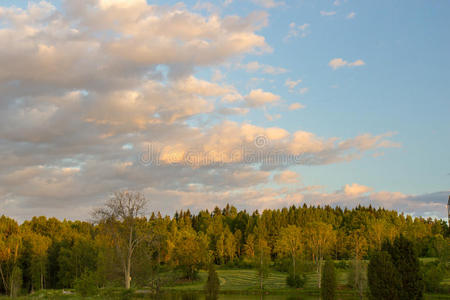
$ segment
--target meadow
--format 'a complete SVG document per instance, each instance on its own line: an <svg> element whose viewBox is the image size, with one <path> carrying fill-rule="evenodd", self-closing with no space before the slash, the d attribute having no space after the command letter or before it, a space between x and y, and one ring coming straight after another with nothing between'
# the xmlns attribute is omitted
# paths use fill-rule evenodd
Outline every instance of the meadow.
<svg viewBox="0 0 450 300"><path fill-rule="evenodd" d="M320 293L317 287L318 283L318 274L314 272L306 274L307 280L305 286L300 289L290 288L286 283L286 273L272 270L264 281L264 291L262 295L260 293L258 280L256 270L252 269L228 269L225 268L217 270L220 281L220 293L219 300L245 300L264 299L268 300L301 299L320 299ZM162 291L162 295L154 296L145 288L133 290L133 294L128 294L122 289L116 289L105 292L93 297L82 297L78 295L72 290L43 290L17 299L111 299L138 299L142 298L161 299L171 299L192 300L203 299L204 286L207 276L207 272L202 270L198 273L198 279L192 282L178 282L171 286L164 287ZM360 298L347 285L348 270L337 269L337 280L338 286L337 291L338 299L351 300ZM425 299L450 299L450 295L426 294ZM441 284L450 286L450 275ZM0 299L9 299L9 297L3 296Z"/></svg>

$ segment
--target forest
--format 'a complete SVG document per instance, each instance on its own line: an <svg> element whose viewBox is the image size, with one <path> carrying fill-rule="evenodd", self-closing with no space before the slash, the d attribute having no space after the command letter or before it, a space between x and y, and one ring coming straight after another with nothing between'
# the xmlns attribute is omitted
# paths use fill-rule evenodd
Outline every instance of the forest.
<svg viewBox="0 0 450 300"><path fill-rule="evenodd" d="M204 210L194 214L188 210L176 212L173 216L164 216L157 212L148 213L147 201L142 194L124 191L116 193L103 207L96 210L84 221L59 220L55 218L35 217L20 224L15 220L5 216L0 217L0 293L10 295L25 294L44 289L70 289L91 282L98 288L116 286L129 287L144 287L156 292L165 287L180 281L197 281L199 272L213 265L217 268L255 269L262 289L268 271L275 270L289 274L293 286L300 287L304 272L319 272L318 288L320 284L320 273L326 259L353 265L369 260L378 253L386 242L393 242L400 236L409 242L417 256L434 258L444 263L444 269L436 262L433 269L422 266L422 272L429 272L429 276L435 284L437 273L448 273L450 231L447 222L437 219L414 217L379 208L357 206L353 209L325 206L296 206L249 212L228 205L224 208L215 207L212 211Z"/></svg>

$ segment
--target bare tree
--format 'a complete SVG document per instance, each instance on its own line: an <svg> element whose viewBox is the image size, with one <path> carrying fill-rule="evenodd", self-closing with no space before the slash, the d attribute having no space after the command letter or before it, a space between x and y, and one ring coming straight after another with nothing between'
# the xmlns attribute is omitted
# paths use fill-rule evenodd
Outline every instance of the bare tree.
<svg viewBox="0 0 450 300"><path fill-rule="evenodd" d="M134 251L140 242L145 238L145 234L138 229L138 221L139 217L144 215L147 201L142 193L130 191L120 191L113 194L113 197L106 202L104 207L94 210L93 215L95 222L104 225L107 234L111 237L116 249L117 254L122 263L124 278L125 288L129 289L131 280L131 267Z"/></svg>

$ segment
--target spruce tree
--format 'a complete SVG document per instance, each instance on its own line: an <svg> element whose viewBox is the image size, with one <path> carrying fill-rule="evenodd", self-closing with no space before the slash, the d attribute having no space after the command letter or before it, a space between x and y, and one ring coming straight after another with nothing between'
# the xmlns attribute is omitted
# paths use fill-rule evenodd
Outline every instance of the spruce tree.
<svg viewBox="0 0 450 300"><path fill-rule="evenodd" d="M334 262L332 260L328 259L328 261L327 259L323 268L321 282L321 295L323 300L332 300L336 298L336 278Z"/></svg>
<svg viewBox="0 0 450 300"><path fill-rule="evenodd" d="M401 234L400 236L395 239L393 244L385 244L384 246L391 256L394 265L398 272L402 282L402 288L400 292L400 299L417 300L423 299L424 284L421 271L420 270L420 263L418 257L415 252L413 244Z"/></svg>
<svg viewBox="0 0 450 300"><path fill-rule="evenodd" d="M399 274L392 261L390 254L386 251L380 251L371 256L368 268L368 284L370 292L370 299L377 300L397 300L401 299L399 294L402 288L402 283Z"/></svg>

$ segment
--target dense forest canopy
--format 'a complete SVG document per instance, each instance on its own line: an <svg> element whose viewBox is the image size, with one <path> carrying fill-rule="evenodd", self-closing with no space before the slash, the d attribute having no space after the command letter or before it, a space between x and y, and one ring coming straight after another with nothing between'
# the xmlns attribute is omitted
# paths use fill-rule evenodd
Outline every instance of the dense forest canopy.
<svg viewBox="0 0 450 300"><path fill-rule="evenodd" d="M358 206L353 209L343 209L339 207L292 206L288 208L249 212L228 205L222 209L216 207L213 211L203 210L194 215L189 211L177 211L173 217L163 216L158 212L136 218L134 230L130 233L138 242L134 248L130 279L132 283L146 285L162 268L182 270L188 276L194 276L198 268L206 268L210 262L220 265L242 266L264 252L264 257L273 263L289 262L299 256L312 262L319 262L326 257L337 259L368 259L371 254L380 249L385 240L392 240L401 234L412 242L417 253L421 256L438 256L448 242L449 228L445 220L416 218L380 208ZM111 236L106 222L62 221L55 218L35 217L19 225L15 220L2 215L0 219L0 272L1 278L0 291L7 294L11 288L11 278L17 277L23 289L30 291L45 288L64 288L73 287L77 279L85 273L95 273L101 285L123 281L123 267L117 242ZM125 221L116 220L118 225Z"/></svg>

